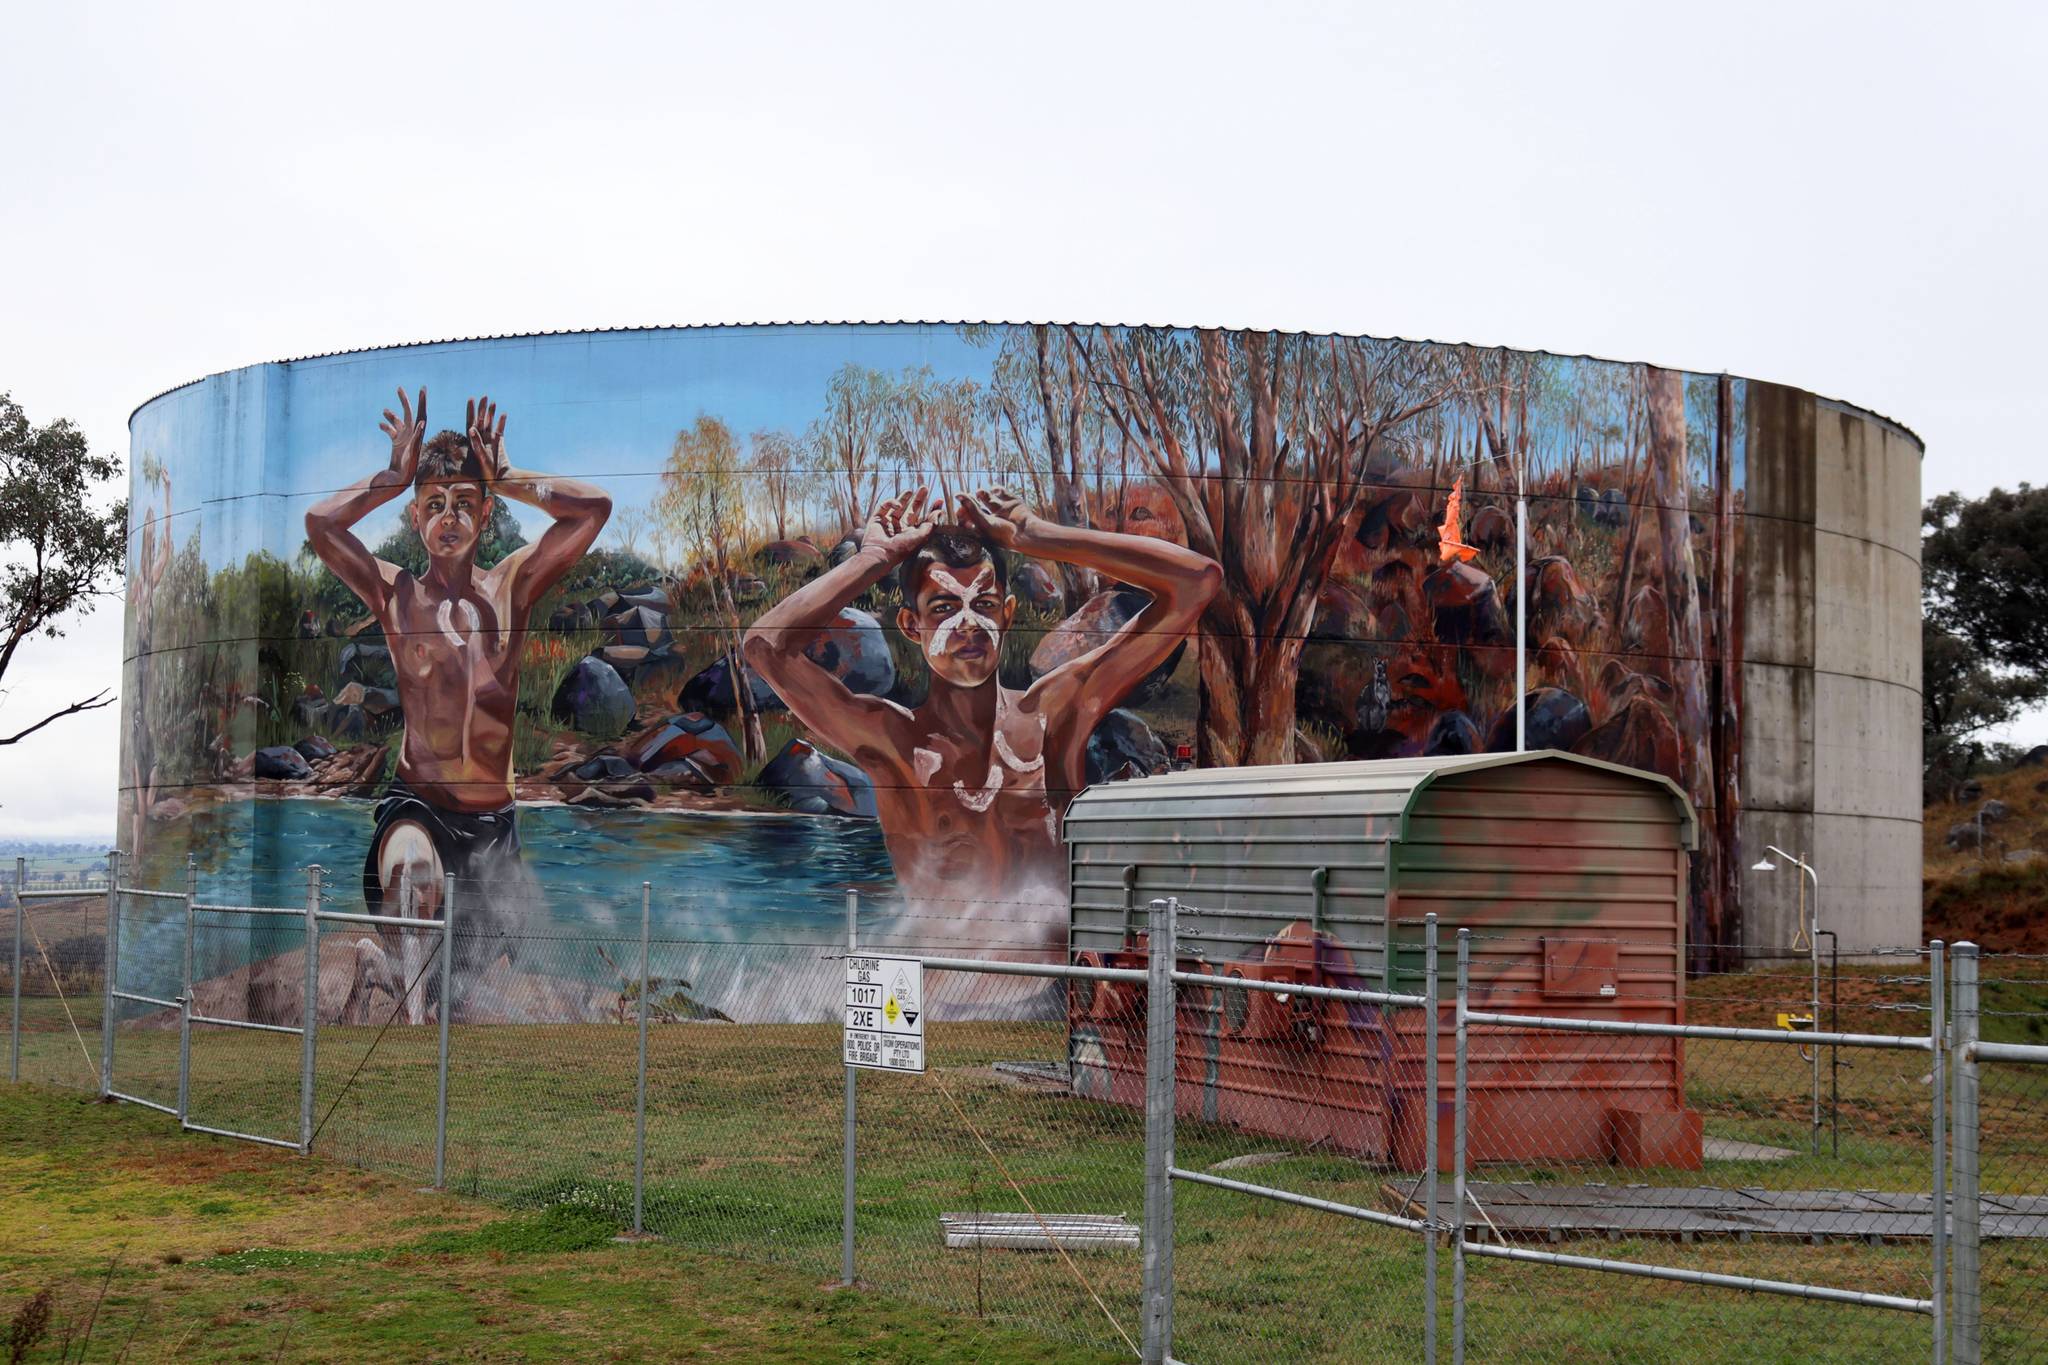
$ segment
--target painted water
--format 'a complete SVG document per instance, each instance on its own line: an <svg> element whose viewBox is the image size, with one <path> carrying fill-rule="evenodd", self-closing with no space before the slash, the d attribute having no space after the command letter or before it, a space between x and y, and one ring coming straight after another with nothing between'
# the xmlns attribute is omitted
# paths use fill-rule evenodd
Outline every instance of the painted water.
<svg viewBox="0 0 2048 1365"><path fill-rule="evenodd" d="M692 981L693 998L750 1017L810 1017L811 980L829 951L844 944L847 892L858 892L863 936L898 938L905 920L879 827L872 821L766 813L730 815L532 805L518 809L523 862L539 888L501 929L521 973L584 984L613 981L636 966L643 880L648 882L655 975ZM201 903L295 907L306 904L308 865L322 866L325 909L363 912L362 869L374 826L374 800L281 799L225 803L196 809L146 851L126 885L182 892L190 855ZM162 900L134 902L123 915L122 986L155 994L174 995L180 970L182 905ZM195 951L195 980L209 979L300 946L301 929L294 921L273 917L203 915ZM837 990L820 985L820 1015L837 1008ZM327 932L368 933L332 924Z"/></svg>

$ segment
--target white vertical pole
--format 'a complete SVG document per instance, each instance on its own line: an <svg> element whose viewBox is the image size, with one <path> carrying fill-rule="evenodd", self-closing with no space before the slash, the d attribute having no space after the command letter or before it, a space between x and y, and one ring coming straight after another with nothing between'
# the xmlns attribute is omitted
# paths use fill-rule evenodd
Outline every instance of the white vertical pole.
<svg viewBox="0 0 2048 1365"><path fill-rule="evenodd" d="M852 1287L855 1282L855 1208L857 1169L856 1087L858 1070L849 1064L845 1069L842 1163L843 1186L842 1203L842 1287ZM852 955L857 949L857 922L859 893L855 888L846 892L846 942L848 955Z"/></svg>
<svg viewBox="0 0 2048 1365"><path fill-rule="evenodd" d="M446 1164L450 1035L454 979L452 960L453 950L453 927L456 910L456 878L453 872L444 873L441 925L440 1000L438 1024L437 1096L433 1186L437 1191L446 1189Z"/></svg>
<svg viewBox="0 0 2048 1365"><path fill-rule="evenodd" d="M100 1095L104 1101L111 1091L115 1028L115 1000L113 995L118 964L118 934L120 910L121 851L110 849L106 936L104 957L105 973L102 1027L102 1052L100 1072Z"/></svg>
<svg viewBox="0 0 2048 1365"><path fill-rule="evenodd" d="M196 856L188 854L186 868L186 893L184 897L184 936L180 1001L178 1086L177 1091L177 1115L182 1128L188 1121L192 997L194 986L194 956L196 881Z"/></svg>
<svg viewBox="0 0 2048 1365"><path fill-rule="evenodd" d="M1947 1207L1945 1130L1947 1120L1946 1111L1945 968L1943 940L1935 939L1929 946L1931 1087L1932 1101L1932 1257L1931 1278L1933 1365L1944 1365L1947 1348L1947 1329L1945 1309L1949 1216Z"/></svg>
<svg viewBox="0 0 2048 1365"><path fill-rule="evenodd" d="M1146 1038L1144 1196L1142 1240L1141 1361L1146 1365L1164 1365L1171 1360L1173 1301L1173 1189L1171 1172L1174 1162L1176 1082L1176 998L1172 976L1176 962L1177 898L1151 901L1149 930Z"/></svg>
<svg viewBox="0 0 2048 1365"><path fill-rule="evenodd" d="M1438 922L1435 912L1425 915L1425 1010L1423 1100L1425 1107L1424 1138L1425 1156L1424 1275L1425 1280L1424 1307L1425 1362L1434 1365L1437 1355L1438 1258L1436 1222L1438 1215L1439 1113L1439 1064L1440 1032L1439 1009Z"/></svg>
<svg viewBox="0 0 2048 1365"><path fill-rule="evenodd" d="M1517 753L1526 751L1526 704L1527 690L1526 649L1529 585L1527 574L1527 502L1522 472L1517 469L1518 492L1516 504L1516 601L1516 705L1516 749Z"/></svg>
<svg viewBox="0 0 2048 1365"><path fill-rule="evenodd" d="M12 1002L10 1032L10 1081L18 1084L20 1077L21 985L26 883L25 858L18 855L16 859L16 902L14 918L12 949Z"/></svg>
<svg viewBox="0 0 2048 1365"><path fill-rule="evenodd" d="M1454 1365L1463 1365L1465 1354L1466 1227L1469 1082L1468 1072L1469 930L1460 928L1457 949L1455 1023L1453 1216L1450 1221L1453 1238L1453 1290L1452 1349Z"/></svg>
<svg viewBox="0 0 2048 1365"><path fill-rule="evenodd" d="M646 1142L646 1111L648 1068L648 1021L650 978L651 881L644 880L640 938L638 1013L638 1048L636 1070L636 1116L635 1125L633 1231L637 1236L644 1231L644 1197Z"/></svg>
<svg viewBox="0 0 2048 1365"><path fill-rule="evenodd" d="M1952 1365L1980 1365L1981 1333L1979 1149L1979 1064L1974 1053L1979 1034L1978 947L1968 941L1956 944L1953 953L1952 1031L1954 1043L1948 1066L1953 1087L1952 1105L1954 1186L1954 1229L1950 1247L1953 1283L1950 1323Z"/></svg>
<svg viewBox="0 0 2048 1365"><path fill-rule="evenodd" d="M300 1149L302 1154L310 1154L314 1125L318 998L320 977L318 912L320 908L323 870L318 863L306 868L307 881L303 931L304 971L301 1029L302 1037L300 1115Z"/></svg>

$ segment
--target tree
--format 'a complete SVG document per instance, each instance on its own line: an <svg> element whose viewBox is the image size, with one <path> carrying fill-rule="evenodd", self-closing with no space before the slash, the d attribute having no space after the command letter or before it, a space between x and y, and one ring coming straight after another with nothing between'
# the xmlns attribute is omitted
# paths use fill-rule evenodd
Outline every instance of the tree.
<svg viewBox="0 0 2048 1365"><path fill-rule="evenodd" d="M826 414L811 424L806 435L815 466L826 481L847 536L858 534L876 497L880 481L884 436L892 400L892 382L882 373L850 363L835 373L828 386Z"/></svg>
<svg viewBox="0 0 2048 1365"><path fill-rule="evenodd" d="M1084 479L1084 460L1092 456L1099 491L1103 478L1104 415L1101 406L1090 401L1088 376L1075 335L1069 330L1035 324L1007 329L993 369L992 397L1039 502L1059 524L1080 527L1090 526ZM1084 601L1099 589L1098 574L1082 566L1054 565L1070 604Z"/></svg>
<svg viewBox="0 0 2048 1365"><path fill-rule="evenodd" d="M1950 492L1933 498L1923 507L1923 608L1938 626L1969 641L1981 655L1996 663L2037 673L2048 670L2048 488L2036 489L2023 482L2012 493L1998 487L1975 501Z"/></svg>
<svg viewBox="0 0 2048 1365"><path fill-rule="evenodd" d="M1948 799L1958 783L1968 776L1982 753L1980 734L2010 721L2023 711L2048 697L2048 676L1996 669L1968 639L1942 628L1929 615L1922 618L1923 771L1924 800Z"/></svg>
<svg viewBox="0 0 2048 1365"><path fill-rule="evenodd" d="M750 678L741 651L743 626L732 590L733 571L751 528L737 443L729 426L716 416L700 415L692 426L678 433L662 478L662 490L657 505L682 564L704 572L724 638L723 653L741 723L743 752L748 762L757 763L765 756L765 739L753 701Z"/></svg>
<svg viewBox="0 0 2048 1365"><path fill-rule="evenodd" d="M792 513L800 516L809 491L812 472L801 443L786 430L756 430L749 439L750 454L749 465L750 473L764 495L777 540L788 540Z"/></svg>
<svg viewBox="0 0 2048 1365"><path fill-rule="evenodd" d="M1320 594L1340 547L1355 533L1372 486L1368 463L1392 433L1444 404L1460 381L1446 349L1412 343L1274 333L1100 328L1084 333L1069 330L1095 399L1119 433L1130 440L1182 519L1189 547L1222 565L1225 585L1205 610L1197 653L1203 689L1198 758L1204 765L1287 764L1294 760L1295 696L1299 665Z"/></svg>
<svg viewBox="0 0 2048 1365"><path fill-rule="evenodd" d="M0 633L0 680L4 678L21 644L33 634L55 639L64 633L64 618L73 611L89 611L101 597L117 590L126 559L127 501L122 498L101 512L90 505L95 488L122 475L119 457L91 454L84 434L65 419L32 428L23 409L8 395L0 392L0 553L7 561L0 573L0 609L4 609L4 633ZM110 705L115 699L104 689L0 739L0 745L13 744L62 717Z"/></svg>

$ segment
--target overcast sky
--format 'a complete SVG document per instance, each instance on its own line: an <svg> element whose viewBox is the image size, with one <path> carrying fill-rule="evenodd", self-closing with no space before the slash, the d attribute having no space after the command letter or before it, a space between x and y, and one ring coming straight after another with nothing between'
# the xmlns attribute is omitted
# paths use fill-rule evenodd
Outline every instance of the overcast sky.
<svg viewBox="0 0 2048 1365"><path fill-rule="evenodd" d="M10 8L0 67L7 198L0 216L0 382L38 421L70 416L99 448L127 453L127 413L160 389L256 361L407 340L605 325L793 319L1066 319L1326 329L1577 352L1783 381L1884 412L1926 439L1925 492L2042 480L2048 109L2040 63L2048 22L2038 5L1597 5L952 4L134 6L38 5ZM0 754L0 836L104 838L111 832L118 730L113 711L68 720ZM119 677L118 602L60 641L25 647L0 704L7 731Z"/></svg>

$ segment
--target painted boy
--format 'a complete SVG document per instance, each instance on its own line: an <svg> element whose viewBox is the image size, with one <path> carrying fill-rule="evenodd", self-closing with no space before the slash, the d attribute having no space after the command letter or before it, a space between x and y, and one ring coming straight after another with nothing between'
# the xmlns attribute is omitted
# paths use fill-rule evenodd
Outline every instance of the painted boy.
<svg viewBox="0 0 2048 1365"><path fill-rule="evenodd" d="M504 445L505 422L487 397L470 402L465 434L445 431L426 439L426 390L420 389L417 412L401 390L401 413L385 410L380 428L390 439L389 466L316 504L306 515L307 533L316 555L372 610L389 648L406 728L396 774L379 806L362 878L369 909L438 918L444 872L455 874L460 890L482 892L471 905L488 911L492 889L517 859L512 750L520 658L532 607L592 545L609 516L610 499L594 484L510 467ZM374 557L350 529L377 508L409 493L406 517L426 548L427 566L419 575ZM475 557L497 497L537 508L553 519L539 538L484 570Z"/></svg>
<svg viewBox="0 0 2048 1365"><path fill-rule="evenodd" d="M745 637L745 657L816 736L853 758L873 779L882 831L905 898L949 919L1028 919L1043 939L1043 915L1016 907L1058 898L1062 851L1059 818L1084 784L1087 740L1102 718L1181 644L1220 584L1216 563L1166 540L1059 525L1031 514L1013 494L990 490L958 498L953 525L939 525L940 506L921 488L880 504L861 538L860 551L761 615ZM1007 591L1008 554L1076 564L1147 591L1151 603L1101 643L1020 690L1002 685L997 670L1017 604ZM804 647L849 604L895 570L900 572L898 627L922 652L930 672L928 696L916 709L852 691L804 655Z"/></svg>

